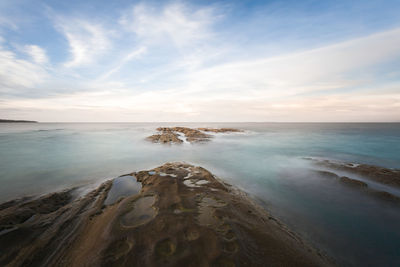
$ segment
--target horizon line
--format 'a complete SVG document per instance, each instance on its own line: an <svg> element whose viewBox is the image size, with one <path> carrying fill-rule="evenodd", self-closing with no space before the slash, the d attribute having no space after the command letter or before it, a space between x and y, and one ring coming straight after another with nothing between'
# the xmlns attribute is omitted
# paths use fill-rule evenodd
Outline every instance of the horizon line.
<svg viewBox="0 0 400 267"><path fill-rule="evenodd" d="M400 121L32 121L32 123L328 123L361 123L396 123L400 123Z"/></svg>

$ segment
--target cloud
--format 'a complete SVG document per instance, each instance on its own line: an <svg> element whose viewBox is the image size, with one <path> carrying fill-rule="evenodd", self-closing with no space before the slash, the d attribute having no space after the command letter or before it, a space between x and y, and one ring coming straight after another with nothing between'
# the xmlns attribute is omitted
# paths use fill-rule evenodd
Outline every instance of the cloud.
<svg viewBox="0 0 400 267"><path fill-rule="evenodd" d="M45 50L40 47L36 45L25 45L24 47L24 51L29 55L30 55L35 63L42 64L48 63L48 58Z"/></svg>
<svg viewBox="0 0 400 267"><path fill-rule="evenodd" d="M27 89L33 90L34 87L44 82L48 76L47 72L40 66L27 60L20 59L11 51L7 50L0 46L0 93L5 93L18 94L18 90Z"/></svg>
<svg viewBox="0 0 400 267"><path fill-rule="evenodd" d="M374 79L374 73L367 71L369 67L378 65L400 57L400 28L320 48L281 56L227 63L200 70L191 74L188 80L189 85L187 93L212 91L214 95L226 96L227 98L253 95L257 98L261 96L266 98L279 97L351 87L362 86Z"/></svg>
<svg viewBox="0 0 400 267"><path fill-rule="evenodd" d="M399 83L395 83L387 87L378 87L366 92L338 93L327 96L326 95L297 98L267 100L254 98L233 98L229 99L208 97L199 97L195 95L185 95L176 90L168 90L160 92L151 91L140 93L133 93L128 90L106 90L113 85L108 85L96 92L83 92L59 96L28 100L24 99L16 99L0 105L1 110L12 107L22 110L29 110L30 114L36 114L42 121L60 121L60 119L70 121L207 121L350 121L399 121L400 101ZM63 114L67 109L69 114L66 118Z"/></svg>
<svg viewBox="0 0 400 267"><path fill-rule="evenodd" d="M316 49L277 57L243 61L219 65L195 71L176 87L165 87L161 90L149 90L139 93L119 83L101 83L91 92L79 92L38 99L22 99L9 101L0 108L12 108L29 109L32 114L37 114L41 120L53 121L67 118L62 115L65 110L69 110L68 121L97 121L101 120L124 121L398 121L400 112L400 86L399 82L368 84L375 79L367 75L371 80L365 81L354 75L346 76L350 72L361 70L367 71L369 66L375 66L399 56L400 52L397 48L400 43L398 35L399 29L393 30ZM360 85L363 89L359 90L336 92L341 89ZM145 50L136 50L131 53L132 57L139 55ZM322 90L323 94L311 94Z"/></svg>
<svg viewBox="0 0 400 267"><path fill-rule="evenodd" d="M0 112L23 111L43 121L156 121L355 121L397 120L400 112L399 72L393 67L400 58L400 28L376 33L367 36L329 44L321 47L271 56L271 51L259 49L265 44L265 39L238 43L233 42L232 29L225 33L218 23L221 18L217 6L197 7L180 3L157 6L139 4L127 9L121 17L109 18L97 24L88 17L68 17L57 15L50 16L56 28L66 39L70 56L67 61L58 55L50 54L52 63L61 58L62 65L50 65L46 50L36 45L20 45L21 49L15 52L0 47L0 92L13 97L0 101ZM29 55L30 59L20 59L17 52L22 51ZM244 39L248 38L245 32L238 32ZM244 20L242 31L248 26ZM294 43L294 48L305 47ZM28 89L30 93L18 94ZM37 96L31 100L32 92Z"/></svg>
<svg viewBox="0 0 400 267"><path fill-rule="evenodd" d="M190 71L200 66L204 61L220 53L212 44L214 34L212 27L217 19L216 8L204 7L196 9L187 4L175 3L164 5L157 7L142 3L135 5L123 14L118 25L114 25L113 29L118 37L117 42L125 44L113 53L114 62L108 63L108 68L94 83L111 78L120 78L132 86L138 83L152 83L164 77L171 80L183 73ZM129 80L128 77L136 78Z"/></svg>
<svg viewBox="0 0 400 267"><path fill-rule="evenodd" d="M126 29L135 33L139 39L148 43L159 43L166 40L179 47L184 46L209 38L211 34L209 27L214 22L216 17L212 8L203 8L193 11L189 7L182 4L175 3L167 5L160 9L143 4L139 4L121 18L120 22Z"/></svg>
<svg viewBox="0 0 400 267"><path fill-rule="evenodd" d="M97 59L111 47L111 41L109 40L108 33L101 25L92 23L86 20L71 18L57 18L57 27L64 35L68 42L70 49L71 59L63 65L67 67L77 67L90 64L96 62Z"/></svg>
<svg viewBox="0 0 400 267"><path fill-rule="evenodd" d="M116 66L113 67L103 75L99 78L99 80L103 80L108 78L109 77L113 74L117 72L128 62L135 58L138 58L143 55L147 52L147 48L143 46L136 49L134 50L122 58L123 59L119 61Z"/></svg>

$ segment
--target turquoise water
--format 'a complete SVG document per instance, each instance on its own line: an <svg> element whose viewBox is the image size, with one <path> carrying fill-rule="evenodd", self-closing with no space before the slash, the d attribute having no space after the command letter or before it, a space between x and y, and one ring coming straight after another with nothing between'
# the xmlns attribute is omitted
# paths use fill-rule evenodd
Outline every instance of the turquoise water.
<svg viewBox="0 0 400 267"><path fill-rule="evenodd" d="M178 123L115 123L93 124L40 123L36 124L0 124L0 202L25 195L39 194L81 184L97 184L107 179L134 171L153 168L168 161L184 161L205 167L217 175L253 195L277 217L309 241L336 259L340 265L355 266L400 266L400 207L385 203L364 194L345 187L338 183L317 176L309 171L313 167L302 157L319 157L344 161L371 164L392 168L400 168L400 124L351 124L251 123L238 124L204 123L188 124ZM148 143L143 139L154 132L156 127L169 125L222 127L234 127L245 129L246 133L230 134L219 134L208 144L170 146Z"/></svg>

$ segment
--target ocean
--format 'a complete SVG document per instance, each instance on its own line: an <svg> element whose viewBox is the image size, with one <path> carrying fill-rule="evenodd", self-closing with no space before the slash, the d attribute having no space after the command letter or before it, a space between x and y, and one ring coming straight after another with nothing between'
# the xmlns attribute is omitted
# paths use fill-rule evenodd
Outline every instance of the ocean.
<svg viewBox="0 0 400 267"><path fill-rule="evenodd" d="M380 201L360 192L355 191L328 179L323 179L309 170L316 168L305 157L336 160L345 162L370 164L390 168L400 168L400 123L394 123L36 123L1 123L0 130L0 202L28 195L42 194L79 185L96 185L108 179L131 172L153 168L166 162L181 161L202 166L229 183L247 192L276 217L313 245L336 260L338 264L346 266L400 266L400 206ZM212 141L202 144L163 145L144 141L145 137L154 133L158 126L217 127L230 127L244 129L244 133L216 134ZM390 189L393 194L400 196L399 190Z"/></svg>

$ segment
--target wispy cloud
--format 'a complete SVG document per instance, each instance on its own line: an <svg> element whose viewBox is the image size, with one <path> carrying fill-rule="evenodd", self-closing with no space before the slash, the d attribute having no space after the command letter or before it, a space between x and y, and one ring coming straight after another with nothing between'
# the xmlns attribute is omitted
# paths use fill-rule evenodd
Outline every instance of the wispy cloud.
<svg viewBox="0 0 400 267"><path fill-rule="evenodd" d="M189 7L179 3L175 3L160 8L143 4L139 4L135 6L121 18L120 23L127 29L133 32L142 40L148 43L157 43L167 41L172 43L177 46L184 46L209 37L211 33L208 28L215 21L214 10L211 8L204 8L197 10L191 10Z"/></svg>
<svg viewBox="0 0 400 267"><path fill-rule="evenodd" d="M30 90L34 90L34 87L44 82L48 75L46 71L40 66L30 61L18 58L15 53L4 48L0 46L0 92L15 95L22 93L18 91Z"/></svg>
<svg viewBox="0 0 400 267"><path fill-rule="evenodd" d="M92 23L86 20L74 18L67 18L63 17L61 18L57 18L56 26L60 30L67 40L69 45L71 55L71 59L65 63L65 67L77 67L90 64L96 62L98 56L100 56L111 47L111 42L109 39L107 32L102 25Z"/></svg>
<svg viewBox="0 0 400 267"><path fill-rule="evenodd" d="M25 45L24 47L24 51L30 56L31 56L34 62L38 64L43 64L48 63L48 58L45 50L42 48L36 45Z"/></svg>
<svg viewBox="0 0 400 267"><path fill-rule="evenodd" d="M238 97L244 92L248 95L253 93L256 98L262 96L266 98L280 97L324 90L330 90L365 85L375 78L373 71L368 71L369 67L384 63L400 56L400 29L392 30L323 47L306 51L275 57L260 58L236 62L232 62L200 70L190 75L188 88L192 88L188 93L209 91L230 98L231 96ZM364 80L367 75L368 79Z"/></svg>
<svg viewBox="0 0 400 267"><path fill-rule="evenodd" d="M99 80L103 80L109 78L112 74L117 72L128 62L143 55L147 52L147 48L143 46L136 49L134 50L128 54L123 56L123 58L119 61L117 62L116 66L113 67L100 77Z"/></svg>

